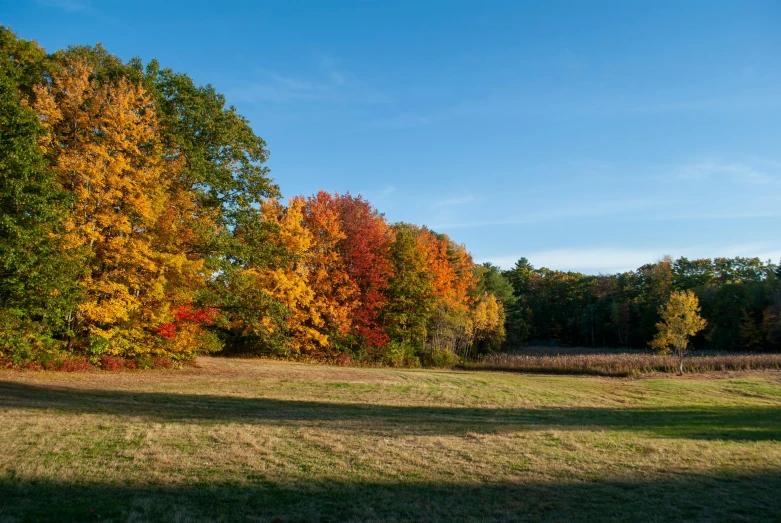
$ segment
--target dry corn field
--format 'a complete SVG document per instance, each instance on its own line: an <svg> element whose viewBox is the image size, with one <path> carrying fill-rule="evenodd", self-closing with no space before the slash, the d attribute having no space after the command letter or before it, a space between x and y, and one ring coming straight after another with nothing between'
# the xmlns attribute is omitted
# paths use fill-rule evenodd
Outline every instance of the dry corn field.
<svg viewBox="0 0 781 523"><path fill-rule="evenodd" d="M656 521L779 521L781 513L781 371L765 371L626 379L591 376L552 376L502 372L341 368L250 360L203 358L195 369L65 373L0 370L0 521L559 521L563 520Z"/></svg>

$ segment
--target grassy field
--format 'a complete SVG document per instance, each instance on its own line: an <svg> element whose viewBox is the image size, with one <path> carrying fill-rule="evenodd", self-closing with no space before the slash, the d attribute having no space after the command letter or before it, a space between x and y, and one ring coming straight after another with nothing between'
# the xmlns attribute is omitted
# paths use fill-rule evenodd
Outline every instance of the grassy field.
<svg viewBox="0 0 781 523"><path fill-rule="evenodd" d="M200 521L394 521L631 520L769 521L781 519L781 373L775 371L638 379L529 375L516 373L338 368L255 361L203 358L198 369L68 373L0 370L0 521Z"/></svg>

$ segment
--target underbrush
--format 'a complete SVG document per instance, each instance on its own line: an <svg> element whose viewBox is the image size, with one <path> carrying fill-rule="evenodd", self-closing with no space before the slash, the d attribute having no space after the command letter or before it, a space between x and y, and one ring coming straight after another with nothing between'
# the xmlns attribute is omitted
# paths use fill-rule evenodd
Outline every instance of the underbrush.
<svg viewBox="0 0 781 523"><path fill-rule="evenodd" d="M628 377L651 373L679 373L679 359L674 356L666 356L644 353L579 353L569 353L565 351L545 354L539 351L532 354L513 353L488 355L473 361L463 363L459 367L468 370L486 370L557 374L576 374L615 377ZM726 371L743 371L773 369L781 369L781 354L714 354L689 356L684 359L684 372L696 373Z"/></svg>
<svg viewBox="0 0 781 523"><path fill-rule="evenodd" d="M174 367L178 364L169 358L161 357L150 357L124 358L108 356L104 356L96 360L78 355L64 355L60 353L50 357L29 361L16 361L4 359L0 359L0 368L38 371L43 370L67 372L72 372L96 370L114 371L144 369L169 369Z"/></svg>

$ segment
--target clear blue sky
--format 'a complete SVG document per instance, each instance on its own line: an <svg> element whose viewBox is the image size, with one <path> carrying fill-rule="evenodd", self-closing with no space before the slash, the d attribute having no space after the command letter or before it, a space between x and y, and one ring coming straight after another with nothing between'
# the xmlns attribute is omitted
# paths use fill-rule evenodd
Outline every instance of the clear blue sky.
<svg viewBox="0 0 781 523"><path fill-rule="evenodd" d="M781 1L569 2L349 1L211 2L59 0L0 0L0 22L52 51L70 44L102 44L121 57L158 58L162 63L221 90L269 144L272 172L286 197L323 190L363 194L391 220L425 224L467 245L476 259L508 267L524 255L535 265L594 273L631 269L666 254L699 257L746 255L781 258Z"/></svg>

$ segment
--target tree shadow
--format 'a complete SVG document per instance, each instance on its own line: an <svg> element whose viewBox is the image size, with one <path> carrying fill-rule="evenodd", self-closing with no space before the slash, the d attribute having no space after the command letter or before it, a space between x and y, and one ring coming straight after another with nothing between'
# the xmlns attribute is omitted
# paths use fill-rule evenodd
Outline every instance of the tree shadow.
<svg viewBox="0 0 781 523"><path fill-rule="evenodd" d="M184 485L119 485L0 479L0 520L29 521L426 521L639 521L778 521L781 517L781 471L770 470L740 475L683 475L621 480L479 483L381 482L355 483L328 482L301 484L268 482L262 477L251 477L240 483L199 483Z"/></svg>
<svg viewBox="0 0 781 523"><path fill-rule="evenodd" d="M486 408L422 406L404 406L250 398L231 396L81 389L0 381L0 409L32 409L74 414L96 414L170 422L233 422L254 424L332 427L336 430L370 434L393 434L464 435L469 432L486 433L514 432L545 429L642 431L658 437L744 441L781 440L781 406L654 408Z"/></svg>

